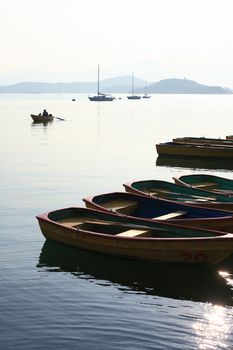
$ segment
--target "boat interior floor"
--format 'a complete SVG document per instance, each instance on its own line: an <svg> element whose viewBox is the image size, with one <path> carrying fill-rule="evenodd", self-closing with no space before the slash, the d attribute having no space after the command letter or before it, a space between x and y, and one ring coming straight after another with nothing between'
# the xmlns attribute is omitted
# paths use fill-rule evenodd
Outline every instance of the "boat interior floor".
<svg viewBox="0 0 233 350"><path fill-rule="evenodd" d="M80 229L86 231L88 231L100 234L100 233L123 237L149 237L160 238L197 237L216 236L219 234L209 233L203 232L190 229L190 230L179 230L175 232L172 228L151 228L146 226L142 226L133 224L123 224L116 222L80 217L72 217L58 221L58 223L70 228Z"/></svg>

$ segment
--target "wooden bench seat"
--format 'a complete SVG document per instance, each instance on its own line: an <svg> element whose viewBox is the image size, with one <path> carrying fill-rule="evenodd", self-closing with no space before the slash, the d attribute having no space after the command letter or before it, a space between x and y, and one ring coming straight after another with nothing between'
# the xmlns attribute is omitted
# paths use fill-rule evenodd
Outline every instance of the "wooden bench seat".
<svg viewBox="0 0 233 350"><path fill-rule="evenodd" d="M76 217L78 218L72 217L74 218L71 218L60 220L57 222L65 226L70 227L75 227L84 223L85 220L88 220L88 218L82 217Z"/></svg>
<svg viewBox="0 0 233 350"><path fill-rule="evenodd" d="M131 201L122 199L119 199L108 202L100 204L105 208L107 209L111 209L121 213L128 214L129 214L135 210L136 210L138 203L134 201Z"/></svg>
<svg viewBox="0 0 233 350"><path fill-rule="evenodd" d="M216 186L216 183L212 182L205 182L203 183L194 183L192 186L196 188L205 188L209 189L216 188L217 184Z"/></svg>
<svg viewBox="0 0 233 350"><path fill-rule="evenodd" d="M153 220L166 220L180 218L186 215L188 213L184 211L176 211L178 212L173 212L166 214L156 217L153 218Z"/></svg>
<svg viewBox="0 0 233 350"><path fill-rule="evenodd" d="M126 237L132 237L143 236L147 234L148 232L149 234L149 230L141 230L135 229L131 229L126 231L125 231L118 234L115 236Z"/></svg>

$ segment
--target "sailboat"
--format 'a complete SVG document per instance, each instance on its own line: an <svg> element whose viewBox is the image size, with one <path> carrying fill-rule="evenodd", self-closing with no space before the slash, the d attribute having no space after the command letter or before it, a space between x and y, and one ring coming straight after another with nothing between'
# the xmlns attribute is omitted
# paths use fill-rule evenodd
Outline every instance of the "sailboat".
<svg viewBox="0 0 233 350"><path fill-rule="evenodd" d="M147 94L147 83L145 79L145 92L143 96L141 97L146 98L150 98L151 96Z"/></svg>
<svg viewBox="0 0 233 350"><path fill-rule="evenodd" d="M92 101L112 101L116 98L108 94L102 93L100 92L99 87L99 73L100 69L99 68L99 64L98 67L98 82L97 95L95 96L88 96L89 100Z"/></svg>
<svg viewBox="0 0 233 350"><path fill-rule="evenodd" d="M137 95L134 95L134 72L132 75L132 95L126 97L129 99L141 99L141 96Z"/></svg>

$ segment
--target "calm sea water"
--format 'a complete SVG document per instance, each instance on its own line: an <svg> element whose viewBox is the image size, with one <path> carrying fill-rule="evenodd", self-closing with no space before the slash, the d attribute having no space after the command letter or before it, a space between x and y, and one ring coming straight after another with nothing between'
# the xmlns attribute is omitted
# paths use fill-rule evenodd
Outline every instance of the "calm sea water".
<svg viewBox="0 0 233 350"><path fill-rule="evenodd" d="M89 102L86 95L51 94L47 95L0 95L0 125L1 129L0 146L0 217L1 229L0 260L0 350L81 349L133 350L138 349L233 349L233 259L212 268L177 267L172 265L148 264L89 253L47 241L43 237L34 216L47 211L74 205L83 205L82 198L97 193L123 190L122 183L137 179L164 179L172 182L172 175L198 172L209 173L232 178L233 163L227 162L174 161L156 157L155 143L181 136L223 137L233 133L233 95L154 95L150 100L128 101L125 96L113 102L99 103ZM31 123L30 113L38 113L45 109L66 121L55 120L47 125Z"/></svg>

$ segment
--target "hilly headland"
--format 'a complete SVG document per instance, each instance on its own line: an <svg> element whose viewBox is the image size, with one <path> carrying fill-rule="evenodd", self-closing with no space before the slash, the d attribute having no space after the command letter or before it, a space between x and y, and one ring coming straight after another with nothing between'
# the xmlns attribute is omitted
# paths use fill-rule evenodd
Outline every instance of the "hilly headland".
<svg viewBox="0 0 233 350"><path fill-rule="evenodd" d="M17 84L0 86L0 93L94 93L97 88L97 82L59 82L55 83L43 82L22 82ZM232 90L228 88L220 86L210 86L198 83L198 82L184 78L185 79L166 79L155 82L147 82L147 93L154 94L231 94ZM99 82L101 90L107 93L127 93L131 92L132 86L132 80L131 76L123 76L106 79ZM134 80L134 93L144 93L145 85L145 81L135 77Z"/></svg>

